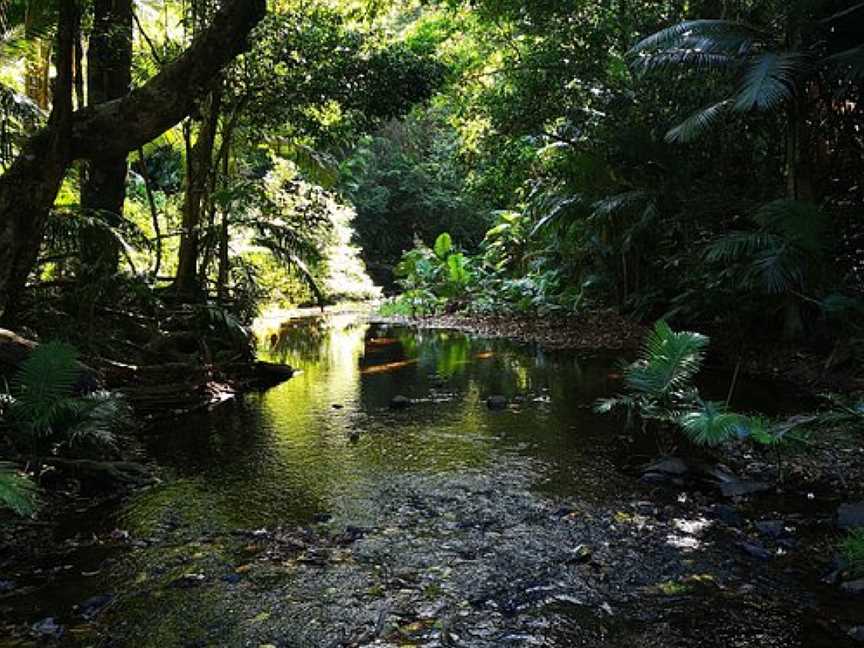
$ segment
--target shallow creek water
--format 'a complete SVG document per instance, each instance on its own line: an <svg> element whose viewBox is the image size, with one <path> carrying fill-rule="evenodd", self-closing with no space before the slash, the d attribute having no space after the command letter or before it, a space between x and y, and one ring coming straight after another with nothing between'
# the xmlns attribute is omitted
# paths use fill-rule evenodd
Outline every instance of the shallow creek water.
<svg viewBox="0 0 864 648"><path fill-rule="evenodd" d="M6 627L25 627L49 616L65 628L59 639L17 637L0 645L211 646L699 646L843 646L843 637L829 628L831 602L805 590L796 563L754 561L734 549L741 531L720 528L706 514L712 503L679 492L653 492L617 468L621 421L593 413L592 403L620 386L615 356L556 353L444 331L420 331L367 322L352 314L287 321L273 336L265 357L300 369L291 381L231 405L167 425L148 438L148 453L164 469L165 483L137 494L121 506L84 518L74 513L58 532L68 549L50 566L23 565L11 576L20 589L0 597ZM741 407L778 407L779 393L769 385L746 384L739 388ZM509 399L505 411L490 410L485 399L496 394ZM413 399L403 412L389 407L396 395ZM706 389L724 393L726 377Z"/></svg>

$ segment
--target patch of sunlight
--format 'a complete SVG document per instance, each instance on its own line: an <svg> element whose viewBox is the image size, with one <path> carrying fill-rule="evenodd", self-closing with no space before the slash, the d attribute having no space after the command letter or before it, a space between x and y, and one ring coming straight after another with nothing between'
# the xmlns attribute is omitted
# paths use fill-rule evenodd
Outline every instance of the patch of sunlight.
<svg viewBox="0 0 864 648"><path fill-rule="evenodd" d="M670 533L667 537L667 544L680 549L692 551L698 549L701 545L701 541L699 537L712 523L704 518L698 518L690 520L680 518L673 521L673 527L681 533Z"/></svg>
<svg viewBox="0 0 864 648"><path fill-rule="evenodd" d="M324 292L333 300L371 300L380 299L382 295L381 288L375 285L367 273L365 265L360 256L360 248L351 244L354 232L352 222L356 214L353 208L342 205L333 205L330 209L330 218L333 225L332 239L324 254L327 273L324 282Z"/></svg>

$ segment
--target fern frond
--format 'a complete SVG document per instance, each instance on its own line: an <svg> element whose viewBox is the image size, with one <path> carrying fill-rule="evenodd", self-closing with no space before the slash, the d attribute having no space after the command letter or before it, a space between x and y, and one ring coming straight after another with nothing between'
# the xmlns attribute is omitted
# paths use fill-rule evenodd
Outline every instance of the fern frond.
<svg viewBox="0 0 864 648"><path fill-rule="evenodd" d="M29 478L17 471L13 465L3 462L0 466L0 503L21 516L31 515L36 510L38 502L35 485Z"/></svg>
<svg viewBox="0 0 864 648"><path fill-rule="evenodd" d="M131 411L125 399L117 393L106 391L97 391L75 400L74 408L77 421L67 429L67 443L74 445L86 444L112 447L116 446L116 431L129 423L131 416Z"/></svg>
<svg viewBox="0 0 864 648"><path fill-rule="evenodd" d="M12 417L36 434L48 434L61 418L79 375L78 352L72 345L54 341L37 346L21 364L10 385L12 394L15 400L11 408Z"/></svg>

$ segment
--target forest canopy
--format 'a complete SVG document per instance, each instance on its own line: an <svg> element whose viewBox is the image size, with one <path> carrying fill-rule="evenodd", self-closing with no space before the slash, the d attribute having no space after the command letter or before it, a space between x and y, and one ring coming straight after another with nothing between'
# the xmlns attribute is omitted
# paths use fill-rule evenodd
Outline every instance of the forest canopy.
<svg viewBox="0 0 864 648"><path fill-rule="evenodd" d="M24 312L42 294L89 301L126 282L188 300L237 304L249 316L264 302L295 303L377 295L366 273L387 291L408 291L397 311L432 312L466 306L485 312L539 312L609 305L641 318L668 317L686 322L765 321L786 336L813 335L828 342L847 331L860 311L861 101L862 5L832 0L703 2L503 1L255 1L9 0L3 4L0 218L0 299L7 320ZM461 255L448 272L402 259L409 251L423 258L444 232Z"/></svg>

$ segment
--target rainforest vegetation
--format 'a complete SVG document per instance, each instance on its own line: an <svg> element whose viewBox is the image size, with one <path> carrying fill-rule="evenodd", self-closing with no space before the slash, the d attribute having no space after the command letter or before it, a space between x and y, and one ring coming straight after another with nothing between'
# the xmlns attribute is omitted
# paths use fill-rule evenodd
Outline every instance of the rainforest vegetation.
<svg viewBox="0 0 864 648"><path fill-rule="evenodd" d="M651 437L651 454L666 457L687 448L719 457L730 444L764 458L777 485L796 472L786 456L810 445L818 429L852 431L844 446L861 459L864 336L864 3L851 0L0 0L0 378L0 524L56 512L58 482L103 494L149 487L158 481L139 439L175 419L287 379L286 330L254 336L251 325L264 314L364 302L383 319L409 325L491 326L505 336L534 327L580 332L573 348L623 348L617 386L593 407L636 438ZM806 415L775 416L735 406L736 390L749 373L785 377L817 402ZM862 575L864 537L857 523L829 543L844 557L846 579ZM731 371L727 393L703 395L699 388L707 366ZM400 371L416 360L396 359L380 371Z"/></svg>

